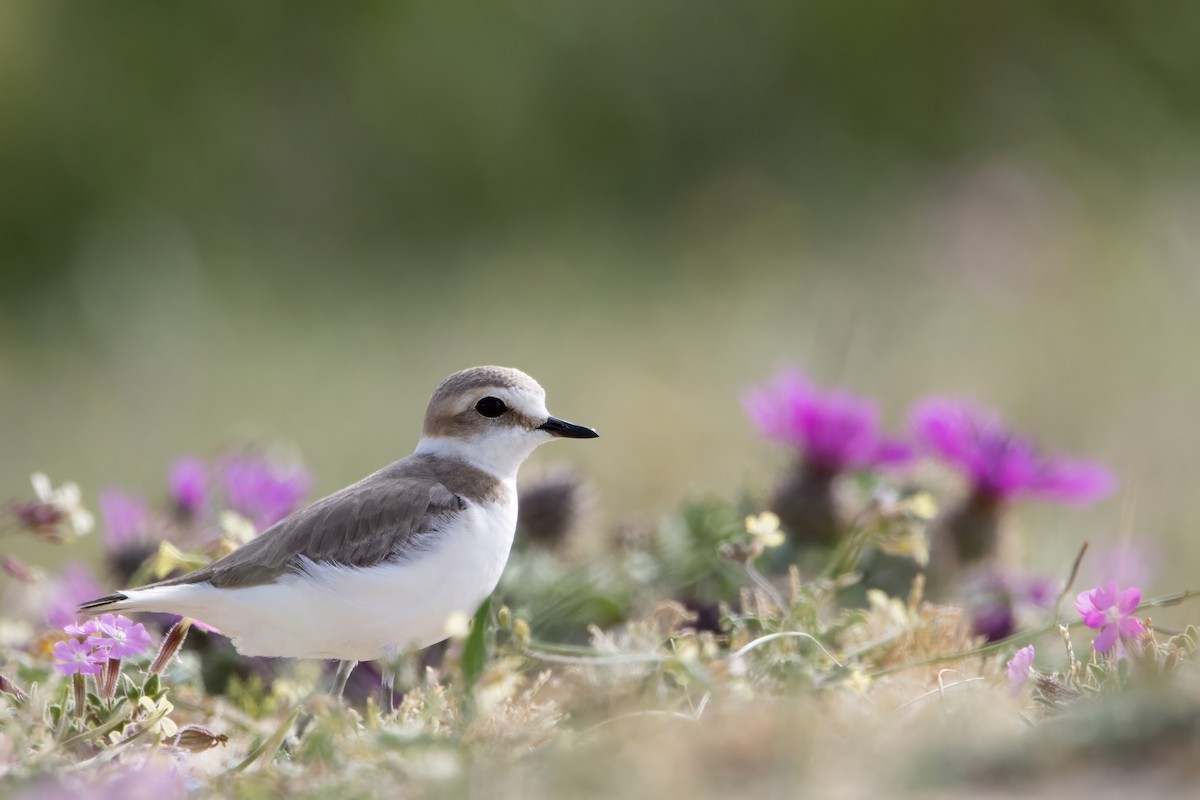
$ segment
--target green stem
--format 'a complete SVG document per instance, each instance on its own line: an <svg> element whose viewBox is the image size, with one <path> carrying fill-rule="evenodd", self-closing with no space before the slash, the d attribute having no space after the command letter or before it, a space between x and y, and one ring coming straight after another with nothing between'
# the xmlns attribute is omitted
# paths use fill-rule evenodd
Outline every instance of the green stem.
<svg viewBox="0 0 1200 800"><path fill-rule="evenodd" d="M73 676L74 711L77 719L82 719L86 708L86 694L85 679L83 675L77 672Z"/></svg>
<svg viewBox="0 0 1200 800"><path fill-rule="evenodd" d="M269 760L276 753L299 716L302 708L296 707L286 719L265 742L256 748L239 764L229 769L226 773L233 774L243 772L256 761L265 755Z"/></svg>

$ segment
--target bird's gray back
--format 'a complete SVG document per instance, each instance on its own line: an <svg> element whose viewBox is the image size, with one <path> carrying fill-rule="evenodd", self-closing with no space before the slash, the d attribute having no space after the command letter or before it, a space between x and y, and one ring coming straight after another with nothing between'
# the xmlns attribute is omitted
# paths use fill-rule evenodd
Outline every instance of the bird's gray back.
<svg viewBox="0 0 1200 800"><path fill-rule="evenodd" d="M354 567L367 567L407 558L432 545L467 507L467 502L484 503L500 500L505 489L494 476L464 463L428 455L411 455L287 517L250 542L209 565L191 573L152 585L165 586L208 582L219 588L241 588L273 582L288 573L298 571L305 561Z"/></svg>

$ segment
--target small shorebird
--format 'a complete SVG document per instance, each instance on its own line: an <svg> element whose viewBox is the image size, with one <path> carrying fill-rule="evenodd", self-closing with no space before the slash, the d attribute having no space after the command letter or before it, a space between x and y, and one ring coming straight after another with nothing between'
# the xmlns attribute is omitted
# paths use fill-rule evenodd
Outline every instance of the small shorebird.
<svg viewBox="0 0 1200 800"><path fill-rule="evenodd" d="M542 386L516 369L488 366L463 370L448 377L436 388L425 413L423 433L414 453L278 522L246 545L190 574L103 597L80 605L80 613L161 612L193 618L220 629L243 655L341 660L333 690L339 695L358 660L393 659L407 649L425 647L447 638L447 622L453 615L470 614L494 591L511 550L517 518L517 468L537 446L556 438L595 438L596 431L549 416Z"/></svg>

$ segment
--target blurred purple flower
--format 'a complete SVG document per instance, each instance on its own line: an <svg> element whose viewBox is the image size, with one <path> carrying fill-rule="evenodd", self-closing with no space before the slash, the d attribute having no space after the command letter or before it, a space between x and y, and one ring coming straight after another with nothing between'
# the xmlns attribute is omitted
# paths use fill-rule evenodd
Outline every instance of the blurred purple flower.
<svg viewBox="0 0 1200 800"><path fill-rule="evenodd" d="M1133 615L1141 599L1141 590L1131 587L1119 592L1115 581L1109 581L1106 585L1081 593L1078 597L1075 605L1087 626L1101 631L1092 644L1097 652L1106 653L1121 639L1133 639L1144 631L1144 624Z"/></svg>
<svg viewBox="0 0 1200 800"><path fill-rule="evenodd" d="M187 796L183 776L174 769L157 766L150 766L139 769L127 769L108 781L103 787L102 797L106 800L178 800Z"/></svg>
<svg viewBox="0 0 1200 800"><path fill-rule="evenodd" d="M96 633L88 637L86 644L90 646L105 649L109 658L122 659L145 653L152 643L151 637L141 623L134 623L124 616L108 614L104 614L99 619Z"/></svg>
<svg viewBox="0 0 1200 800"><path fill-rule="evenodd" d="M788 371L777 376L771 384L750 389L743 397L743 405L748 415L764 435L773 440L801 449L807 463L832 473L904 464L912 456L909 446L899 441L885 438L880 431L878 407L873 401L838 390L821 390L796 371Z"/></svg>
<svg viewBox="0 0 1200 800"><path fill-rule="evenodd" d="M16 796L16 800L74 800L84 796L92 800L179 800L186 796L184 780L180 773L169 768L152 764L138 768L122 766L119 772L101 781L90 775L87 782L65 783L62 778L33 785Z"/></svg>
<svg viewBox="0 0 1200 800"><path fill-rule="evenodd" d="M1010 691L1014 696L1019 693L1028 681L1033 672L1033 663L1035 656L1035 649L1033 645L1029 645L1017 651L1007 663L1006 670Z"/></svg>
<svg viewBox="0 0 1200 800"><path fill-rule="evenodd" d="M1031 604L1042 609L1050 609L1054 604L1062 590L1062 582L1058 579L1045 576L1027 574L1016 577L1014 594L1026 600Z"/></svg>
<svg viewBox="0 0 1200 800"><path fill-rule="evenodd" d="M1007 596L990 597L990 602L978 602L970 609L973 632L977 635L982 635L990 642L1003 640L1016 632L1016 618L1011 599Z"/></svg>
<svg viewBox="0 0 1200 800"><path fill-rule="evenodd" d="M1112 473L1101 465L1091 462L1044 456L1032 442L1012 433L995 413L963 401L935 397L919 402L911 413L911 425L918 439L941 459L960 470L972 481L975 492L996 501L1006 501L1022 495L1075 505L1087 505L1108 495L1115 489L1116 481Z"/></svg>
<svg viewBox="0 0 1200 800"><path fill-rule="evenodd" d="M0 557L0 569L6 574L26 584L34 584L38 582L39 578L38 572L18 558L11 555L7 554Z"/></svg>
<svg viewBox="0 0 1200 800"><path fill-rule="evenodd" d="M62 521L66 518L66 513L53 504L36 501L30 501L15 504L12 511L21 525L31 530L39 532L53 530Z"/></svg>
<svg viewBox="0 0 1200 800"><path fill-rule="evenodd" d="M64 676L73 674L90 675L100 674L107 659L107 653L102 649L97 650L80 642L76 639L72 638L55 643L50 650L57 661L53 668Z"/></svg>
<svg viewBox="0 0 1200 800"><path fill-rule="evenodd" d="M136 497L114 489L107 489L99 492L99 508L104 524L104 543L107 551L113 553L133 546L145 544L149 538L150 526L150 512L146 505Z"/></svg>
<svg viewBox="0 0 1200 800"><path fill-rule="evenodd" d="M76 621L78 605L102 595L106 592L87 568L79 564L68 564L59 577L49 588L49 597L45 613L47 622L58 629Z"/></svg>
<svg viewBox="0 0 1200 800"><path fill-rule="evenodd" d="M1026 617L1036 609L1043 611L1052 607L1061 589L1059 580L1020 571L986 567L972 570L963 581L964 604L971 619L974 633L985 636L988 641L997 641L1009 637L1018 630L1020 618Z"/></svg>
<svg viewBox="0 0 1200 800"><path fill-rule="evenodd" d="M171 467L168 478L168 487L170 498L176 508L192 516L197 515L204 507L207 496L207 471L203 461L193 457L184 457L177 460Z"/></svg>
<svg viewBox="0 0 1200 800"><path fill-rule="evenodd" d="M268 528L294 511L307 494L310 486L310 476L301 466L281 466L261 458L233 458L222 464L226 499L230 508L253 522L260 532Z"/></svg>

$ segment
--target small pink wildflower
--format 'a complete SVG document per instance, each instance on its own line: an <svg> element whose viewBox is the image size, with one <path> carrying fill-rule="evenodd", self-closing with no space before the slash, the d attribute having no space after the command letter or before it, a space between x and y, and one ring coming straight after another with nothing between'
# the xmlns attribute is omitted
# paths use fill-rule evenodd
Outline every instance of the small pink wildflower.
<svg viewBox="0 0 1200 800"><path fill-rule="evenodd" d="M1015 697L1026 684L1033 673L1033 663L1035 655L1035 649L1033 645L1029 645L1017 651L1007 663L1007 675L1010 691Z"/></svg>
<svg viewBox="0 0 1200 800"><path fill-rule="evenodd" d="M1109 581L1106 585L1079 594L1075 605L1087 626L1100 631L1093 643L1094 650L1105 654L1121 639L1133 639L1144 631L1144 624L1133 615L1142 598L1140 589L1131 587L1119 592L1115 581Z"/></svg>
<svg viewBox="0 0 1200 800"><path fill-rule="evenodd" d="M100 633L100 625L99 620L93 618L81 623L75 623L69 624L63 627L63 631L73 636L91 636Z"/></svg>
<svg viewBox="0 0 1200 800"><path fill-rule="evenodd" d="M107 653L103 650L96 650L81 643L76 639L68 639L57 643L50 649L57 661L53 668L64 676L73 674L86 675L95 675L100 673L107 658Z"/></svg>
<svg viewBox="0 0 1200 800"><path fill-rule="evenodd" d="M97 633L88 637L86 645L106 649L108 658L117 659L127 658L145 653L150 646L152 641L149 634L141 623L134 623L126 617L104 614L99 619Z"/></svg>

